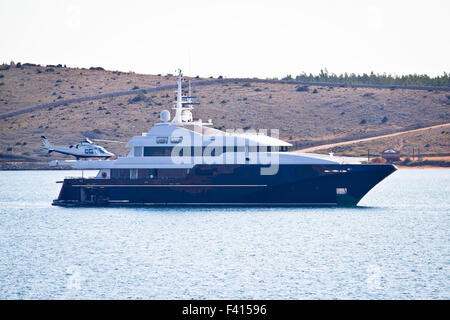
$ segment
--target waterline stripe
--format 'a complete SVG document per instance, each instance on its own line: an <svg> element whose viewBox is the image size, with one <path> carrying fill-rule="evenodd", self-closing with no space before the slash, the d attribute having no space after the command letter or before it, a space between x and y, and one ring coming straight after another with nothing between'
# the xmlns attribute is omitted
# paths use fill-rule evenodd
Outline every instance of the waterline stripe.
<svg viewBox="0 0 450 320"><path fill-rule="evenodd" d="M267 185L72 185L72 187L195 187L245 187L267 187Z"/></svg>

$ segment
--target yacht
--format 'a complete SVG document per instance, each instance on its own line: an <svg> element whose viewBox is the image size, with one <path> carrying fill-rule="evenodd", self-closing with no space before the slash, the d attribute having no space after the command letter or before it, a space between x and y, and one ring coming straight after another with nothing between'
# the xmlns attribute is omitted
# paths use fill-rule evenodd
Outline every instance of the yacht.
<svg viewBox="0 0 450 320"><path fill-rule="evenodd" d="M292 206L335 205L354 206L377 184L396 170L395 165L366 163L360 158L343 157L291 151L291 144L279 139L277 130L215 130L211 121L194 120L192 112L195 105L189 83L189 93L183 93L183 77L180 70L172 120L170 111L162 110L159 121L149 131L133 137L127 144L130 150L127 156L114 159L51 161L50 166L67 166L81 170L98 170L95 177L64 178L58 198L53 201L53 205L66 206L154 205L159 206L199 205L220 206Z"/></svg>

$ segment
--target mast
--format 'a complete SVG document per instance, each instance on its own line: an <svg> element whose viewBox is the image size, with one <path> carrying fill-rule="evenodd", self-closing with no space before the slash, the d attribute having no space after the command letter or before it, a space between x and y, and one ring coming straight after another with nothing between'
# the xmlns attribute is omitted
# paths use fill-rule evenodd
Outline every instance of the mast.
<svg viewBox="0 0 450 320"><path fill-rule="evenodd" d="M179 71L177 83L178 87L177 88L177 99L174 103L174 108L176 111L175 115L172 121L172 123L182 123L182 117L181 117L183 109L182 100L182 73L180 69Z"/></svg>
<svg viewBox="0 0 450 320"><path fill-rule="evenodd" d="M193 110L193 105L198 105L201 103L192 102L192 98L197 98L192 96L191 95L191 84L189 80L189 96L183 95L182 89L182 85L183 79L181 70L179 70L178 78L177 83L177 97L173 107L176 111L172 123L179 125L187 124L189 123L193 123L192 114L190 110ZM199 121L195 124L204 125L212 125L212 122L204 123Z"/></svg>

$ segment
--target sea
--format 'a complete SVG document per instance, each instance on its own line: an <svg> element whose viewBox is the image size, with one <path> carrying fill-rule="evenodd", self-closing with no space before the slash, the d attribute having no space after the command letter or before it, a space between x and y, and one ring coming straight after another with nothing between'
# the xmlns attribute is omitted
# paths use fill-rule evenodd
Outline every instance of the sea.
<svg viewBox="0 0 450 320"><path fill-rule="evenodd" d="M51 206L52 199L57 198L61 184L55 183L67 176L82 175L79 171L0 171L0 299L450 299L450 169L400 169L372 189L356 207L255 207L160 208L144 207L68 208Z"/></svg>

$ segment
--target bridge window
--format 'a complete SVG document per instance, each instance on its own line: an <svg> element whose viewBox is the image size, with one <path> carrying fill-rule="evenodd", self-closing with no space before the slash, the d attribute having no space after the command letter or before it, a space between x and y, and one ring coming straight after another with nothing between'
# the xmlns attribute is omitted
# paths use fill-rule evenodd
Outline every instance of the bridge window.
<svg viewBox="0 0 450 320"><path fill-rule="evenodd" d="M168 142L168 137L156 137L156 143L159 144L167 144Z"/></svg>
<svg viewBox="0 0 450 320"><path fill-rule="evenodd" d="M181 136L179 137L171 137L171 143L176 143L174 144L181 143L183 141L183 137Z"/></svg>

